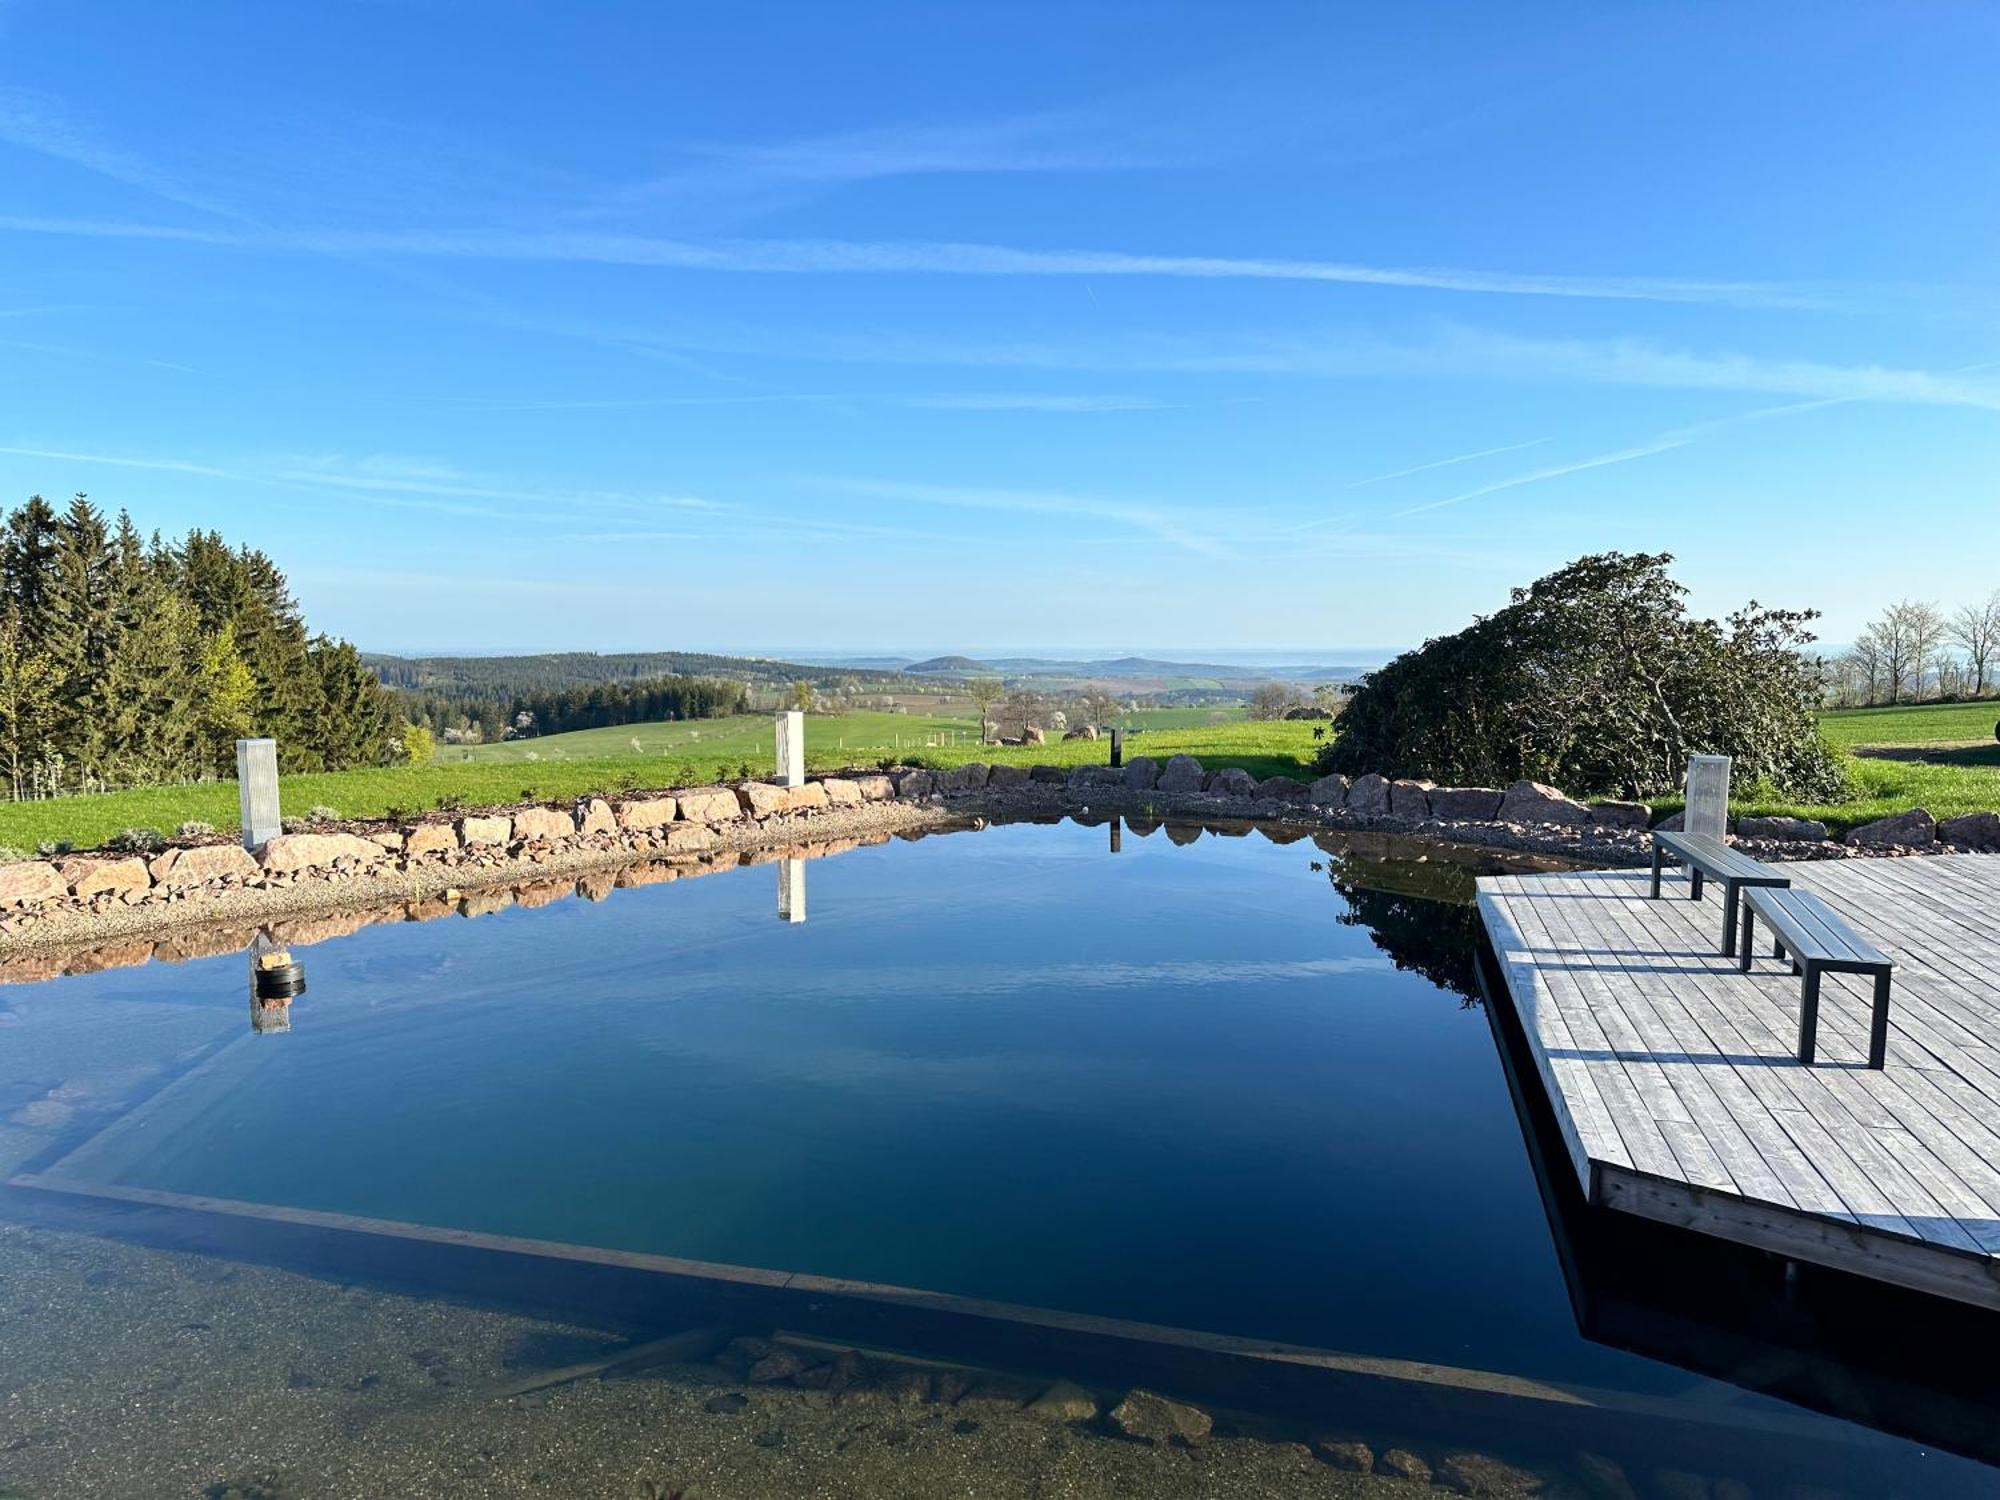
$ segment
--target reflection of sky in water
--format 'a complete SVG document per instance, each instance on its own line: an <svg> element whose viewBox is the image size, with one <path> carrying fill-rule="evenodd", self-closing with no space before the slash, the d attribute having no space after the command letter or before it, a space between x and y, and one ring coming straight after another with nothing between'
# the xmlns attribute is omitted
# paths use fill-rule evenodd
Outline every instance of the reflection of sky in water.
<svg viewBox="0 0 2000 1500"><path fill-rule="evenodd" d="M35 1081L96 1074L110 1055L182 1075L62 1163L79 1179L875 1280L1382 1354L1662 1390L1683 1380L1578 1338L1484 1015L1386 958L1303 844L1208 838L1186 847L1129 833L1113 858L1102 827L1018 827L857 851L809 865L810 920L778 922L779 866L769 865L478 919L384 925L298 951L311 980L284 1038L246 1034L241 955L78 977L31 989L21 1025L43 1060ZM110 1118L79 1111L78 1137Z"/></svg>

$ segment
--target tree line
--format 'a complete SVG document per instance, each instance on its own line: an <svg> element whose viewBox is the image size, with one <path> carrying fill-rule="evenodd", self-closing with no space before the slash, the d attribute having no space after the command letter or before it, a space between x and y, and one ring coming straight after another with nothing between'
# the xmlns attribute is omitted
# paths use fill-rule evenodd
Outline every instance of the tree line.
<svg viewBox="0 0 2000 1500"><path fill-rule="evenodd" d="M402 727L391 697L349 643L309 632L282 572L262 551L230 545L215 531L193 530L176 542L143 536L123 510L113 522L81 493L60 513L37 494L10 513L0 531L0 771L13 798L232 775L237 737L268 734L278 742L281 770L298 772L383 764L402 756Z"/></svg>
<svg viewBox="0 0 2000 1500"><path fill-rule="evenodd" d="M748 693L742 683L691 676L664 676L635 682L604 681L491 696L433 690L401 690L396 695L407 718L447 744L480 743L631 723L715 718L749 711Z"/></svg>
<svg viewBox="0 0 2000 1500"><path fill-rule="evenodd" d="M2000 688L2000 593L1999 589L1982 603L1963 606L1947 614L1930 602L1903 600L1869 623L1849 649L1829 664L1829 693L1841 707L1982 698Z"/></svg>

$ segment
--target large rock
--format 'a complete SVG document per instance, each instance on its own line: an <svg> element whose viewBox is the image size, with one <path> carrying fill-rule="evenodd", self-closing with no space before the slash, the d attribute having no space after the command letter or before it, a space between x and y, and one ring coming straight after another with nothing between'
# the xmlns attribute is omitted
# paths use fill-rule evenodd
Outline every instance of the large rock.
<svg viewBox="0 0 2000 1500"><path fill-rule="evenodd" d="M1828 827L1822 822L1787 816L1745 816L1738 820L1736 830L1737 836L1748 839L1784 840L1791 841L1824 841L1828 836Z"/></svg>
<svg viewBox="0 0 2000 1500"><path fill-rule="evenodd" d="M808 812L823 809L831 805L831 795L825 782L809 782L787 789L787 809L793 812Z"/></svg>
<svg viewBox="0 0 2000 1500"><path fill-rule="evenodd" d="M1489 1455L1473 1452L1458 1452L1446 1456L1439 1463L1435 1477L1441 1485L1459 1494L1485 1500L1509 1500L1540 1494L1545 1484L1540 1477Z"/></svg>
<svg viewBox="0 0 2000 1500"><path fill-rule="evenodd" d="M577 832L575 818L568 812L544 807L527 807L513 814L513 835L516 842L540 840L554 842L572 838Z"/></svg>
<svg viewBox="0 0 2000 1500"><path fill-rule="evenodd" d="M726 788L708 787L681 791L677 796L680 819L685 822L708 823L731 821L740 816L742 810L736 793Z"/></svg>
<svg viewBox="0 0 2000 1500"><path fill-rule="evenodd" d="M988 786L992 788L1009 788L1023 786L1030 782L1030 767L1008 764L993 764L989 769Z"/></svg>
<svg viewBox="0 0 2000 1500"><path fill-rule="evenodd" d="M1313 781L1306 787L1306 800L1310 805L1330 810L1345 807L1350 783L1345 775L1329 774Z"/></svg>
<svg viewBox="0 0 2000 1500"><path fill-rule="evenodd" d="M1206 1441L1212 1430L1212 1418L1202 1409L1140 1389L1133 1389L1111 1413L1111 1419L1125 1435L1161 1446L1176 1441L1198 1446Z"/></svg>
<svg viewBox="0 0 2000 1500"><path fill-rule="evenodd" d="M1041 728L1030 726L1023 731L1022 744L1030 746L1040 746L1046 744L1046 734Z"/></svg>
<svg viewBox="0 0 2000 1500"><path fill-rule="evenodd" d="M409 828L405 836L404 851L407 860L456 850L460 847L458 829L451 823L424 823Z"/></svg>
<svg viewBox="0 0 2000 1500"><path fill-rule="evenodd" d="M39 861L18 861L0 866L0 909L39 904L48 901L69 898L70 886L55 866Z"/></svg>
<svg viewBox="0 0 2000 1500"><path fill-rule="evenodd" d="M1565 795L1558 788L1524 779L1516 781L1507 790L1499 810L1500 821L1517 823L1556 825L1581 825L1590 819L1590 810L1586 805Z"/></svg>
<svg viewBox="0 0 2000 1500"><path fill-rule="evenodd" d="M501 814L488 816L469 816L460 820L459 831L463 844L467 846L507 844L510 840L513 820L507 815Z"/></svg>
<svg viewBox="0 0 2000 1500"><path fill-rule="evenodd" d="M84 901L106 892L124 898L142 893L150 888L151 878L145 860L134 856L120 859L98 859L74 858L63 861L58 869L71 894ZM12 867L0 867L1 872Z"/></svg>
<svg viewBox="0 0 2000 1500"><path fill-rule="evenodd" d="M1307 794L1307 784L1289 776L1275 775L1259 782L1255 793L1260 800L1286 801L1303 800Z"/></svg>
<svg viewBox="0 0 2000 1500"><path fill-rule="evenodd" d="M974 761L938 774L939 790L948 795L966 793L984 788L988 779L989 767L984 763Z"/></svg>
<svg viewBox="0 0 2000 1500"><path fill-rule="evenodd" d="M854 776L851 781L858 789L864 801L888 800L895 796L896 788L891 778L884 774L872 773Z"/></svg>
<svg viewBox="0 0 2000 1500"><path fill-rule="evenodd" d="M1060 1422L1094 1421L1098 1413L1097 1401L1091 1392L1068 1381L1058 1381L1029 1403L1027 1409L1030 1413Z"/></svg>
<svg viewBox="0 0 2000 1500"><path fill-rule="evenodd" d="M1936 844L1938 831L1935 821L1926 809L1919 807L1906 812L1863 825L1850 831L1845 840L1847 845L1862 847L1932 847Z"/></svg>
<svg viewBox="0 0 2000 1500"><path fill-rule="evenodd" d="M735 791L741 810L754 817L761 819L786 811L789 805L789 790L785 787L763 782L751 781L738 784Z"/></svg>
<svg viewBox="0 0 2000 1500"><path fill-rule="evenodd" d="M1432 817L1445 821L1493 821L1497 818L1505 794L1500 789L1483 787L1436 787L1428 794Z"/></svg>
<svg viewBox="0 0 2000 1500"><path fill-rule="evenodd" d="M1077 740L1094 741L1099 738L1099 732L1095 726L1083 726L1069 730L1063 735L1063 739L1067 741Z"/></svg>
<svg viewBox="0 0 2000 1500"><path fill-rule="evenodd" d="M1685 813L1684 810L1673 813L1657 822L1654 826L1654 832L1682 832L1685 828Z"/></svg>
<svg viewBox="0 0 2000 1500"><path fill-rule="evenodd" d="M823 789L829 805L838 807L859 806L864 799L861 789L854 781L843 778L826 777L817 784Z"/></svg>
<svg viewBox="0 0 2000 1500"><path fill-rule="evenodd" d="M1940 840L1958 846L1984 850L2000 849L2000 813L1987 811L1968 814L1948 819L1938 825L1937 835Z"/></svg>
<svg viewBox="0 0 2000 1500"><path fill-rule="evenodd" d="M665 846L669 852L699 852L714 849L720 840L711 827L703 823L693 823L682 821L674 824L664 830Z"/></svg>
<svg viewBox="0 0 2000 1500"><path fill-rule="evenodd" d="M1210 773L1206 779L1204 789L1209 795L1237 799L1249 799L1255 796L1257 788L1256 779L1246 770L1235 766Z"/></svg>
<svg viewBox="0 0 2000 1500"><path fill-rule="evenodd" d="M1390 782L1390 811L1393 816L1418 820L1426 819L1431 816L1429 793L1436 784L1427 780L1400 778Z"/></svg>
<svg viewBox="0 0 2000 1500"><path fill-rule="evenodd" d="M616 810L620 827L628 831L651 831L676 821L678 802L673 797L658 797L625 802Z"/></svg>
<svg viewBox="0 0 2000 1500"><path fill-rule="evenodd" d="M1388 816L1391 810L1391 784L1388 779L1376 773L1368 773L1356 779L1349 788L1346 805L1348 811L1359 816L1375 817Z"/></svg>
<svg viewBox="0 0 2000 1500"><path fill-rule="evenodd" d="M259 874L257 864L243 848L232 844L170 850L151 866L154 884L167 891L184 890L222 879L247 880Z"/></svg>
<svg viewBox="0 0 2000 1500"><path fill-rule="evenodd" d="M1625 829L1644 830L1649 826L1652 814L1651 806L1634 800L1594 800L1588 805L1592 823L1598 826Z"/></svg>
<svg viewBox="0 0 2000 1500"><path fill-rule="evenodd" d="M1156 790L1170 793L1198 793L1204 785L1205 773L1199 760L1189 755L1177 754L1169 759L1156 778Z"/></svg>
<svg viewBox="0 0 2000 1500"><path fill-rule="evenodd" d="M925 769L910 769L897 774L895 780L897 797L904 799L915 799L933 795L937 789L935 773Z"/></svg>
<svg viewBox="0 0 2000 1500"><path fill-rule="evenodd" d="M579 802L575 811L575 826L577 834L586 835L602 833L616 833L618 825L615 813L609 802L601 798L590 798Z"/></svg>
<svg viewBox="0 0 2000 1500"><path fill-rule="evenodd" d="M1160 773L1159 763L1152 757L1141 755L1133 758L1123 767L1125 784L1133 790L1147 791L1155 789Z"/></svg>
<svg viewBox="0 0 2000 1500"><path fill-rule="evenodd" d="M370 840L348 833L279 834L266 842L258 852L257 861L266 871L294 873L305 870L327 868L342 860L370 863L383 859L387 851Z"/></svg>
<svg viewBox="0 0 2000 1500"><path fill-rule="evenodd" d="M1049 764L1038 764L1029 769L1030 782L1046 784L1058 784L1067 782L1069 778L1068 769L1061 766Z"/></svg>

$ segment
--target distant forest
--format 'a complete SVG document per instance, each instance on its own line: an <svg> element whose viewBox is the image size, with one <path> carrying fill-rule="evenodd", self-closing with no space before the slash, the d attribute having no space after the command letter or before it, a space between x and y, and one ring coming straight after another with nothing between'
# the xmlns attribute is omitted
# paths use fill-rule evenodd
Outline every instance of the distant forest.
<svg viewBox="0 0 2000 1500"><path fill-rule="evenodd" d="M951 685L895 673L809 665L759 658L673 652L615 653L568 652L517 656L408 658L369 653L362 658L395 693L405 717L446 743L482 742L628 723L721 717L790 698L793 683L809 681L817 691L839 700L941 694Z"/></svg>
<svg viewBox="0 0 2000 1500"><path fill-rule="evenodd" d="M259 550L231 546L215 531L192 531L176 542L143 536L123 511L112 522L81 493L60 513L37 495L7 515L0 537L0 770L13 797L46 796L105 787L233 775L237 737L266 734L277 739L283 770L306 771L384 764L402 756L402 726L394 703L352 645L309 632L280 569Z"/></svg>

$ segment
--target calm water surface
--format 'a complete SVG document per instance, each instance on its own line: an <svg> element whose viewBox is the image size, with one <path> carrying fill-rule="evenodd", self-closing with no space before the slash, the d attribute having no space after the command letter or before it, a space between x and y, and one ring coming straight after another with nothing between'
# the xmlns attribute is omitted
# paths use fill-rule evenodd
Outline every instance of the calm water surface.
<svg viewBox="0 0 2000 1500"><path fill-rule="evenodd" d="M0 1166L50 1172L78 1185L138 1188L788 1271L794 1270L1590 1387L1691 1410L1782 1413L1810 1442L1815 1421L1867 1461L1925 1479L1912 1493L1984 1492L1984 1471L1590 1340L1580 1332L1499 1050L1470 984L1466 874L1453 866L1368 860L1301 841L1125 829L1115 856L1105 826L1013 826L769 865L476 919L386 924L299 950L311 983L283 1035L252 1035L240 954L0 988ZM779 919L786 883L806 920Z"/></svg>

